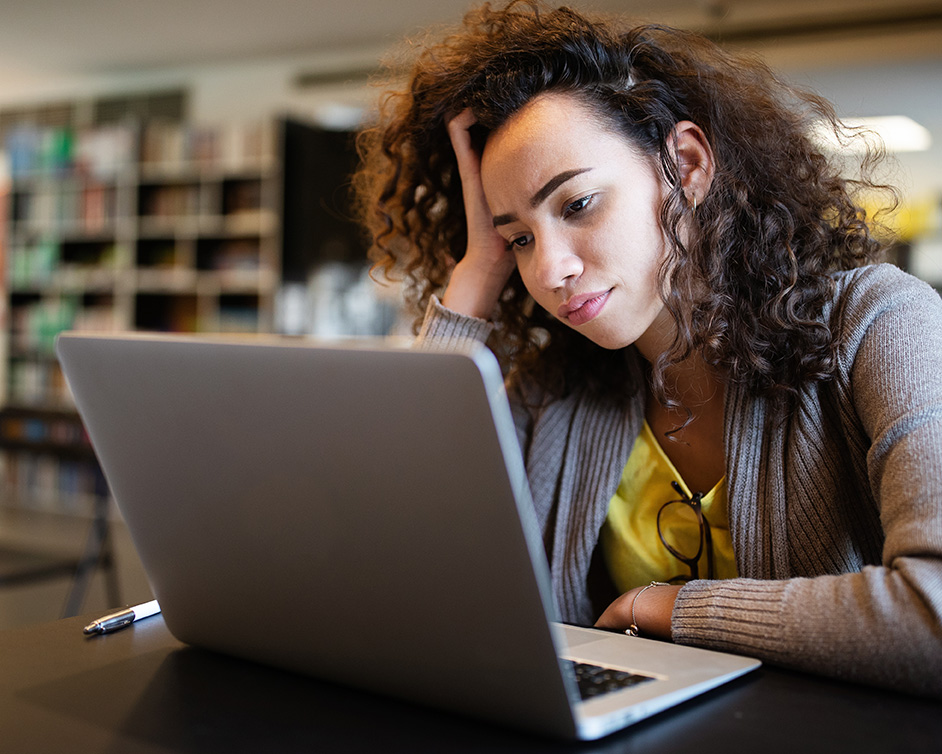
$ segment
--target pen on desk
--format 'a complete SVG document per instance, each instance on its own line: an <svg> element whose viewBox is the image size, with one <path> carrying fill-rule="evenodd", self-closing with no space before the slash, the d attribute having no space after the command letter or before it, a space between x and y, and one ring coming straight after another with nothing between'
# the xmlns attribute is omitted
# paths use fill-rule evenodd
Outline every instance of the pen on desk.
<svg viewBox="0 0 942 754"><path fill-rule="evenodd" d="M160 612L160 608L156 599L148 602L127 608L101 617L84 627L83 631L85 635L95 635L113 632L144 618L149 617Z"/></svg>

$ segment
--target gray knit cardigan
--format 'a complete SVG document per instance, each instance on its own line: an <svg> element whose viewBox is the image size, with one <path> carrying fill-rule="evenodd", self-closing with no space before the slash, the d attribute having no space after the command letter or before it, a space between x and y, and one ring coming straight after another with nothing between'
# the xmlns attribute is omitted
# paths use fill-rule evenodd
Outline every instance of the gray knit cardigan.
<svg viewBox="0 0 942 754"><path fill-rule="evenodd" d="M672 615L673 641L758 657L768 663L942 698L942 301L931 287L889 265L878 265L836 274L837 294L825 315L839 331L841 346L836 378L803 388L797 407L785 422L767 427L767 402L735 384L726 389L725 446L730 529L740 578L723 581L696 580L681 588ZM644 397L636 394L627 408L577 392L534 413L514 406L536 513L543 529L555 595L563 619L590 625L596 617L586 589L589 567L610 502L643 419ZM487 338L493 325L449 311L432 300L419 338L424 339Z"/></svg>

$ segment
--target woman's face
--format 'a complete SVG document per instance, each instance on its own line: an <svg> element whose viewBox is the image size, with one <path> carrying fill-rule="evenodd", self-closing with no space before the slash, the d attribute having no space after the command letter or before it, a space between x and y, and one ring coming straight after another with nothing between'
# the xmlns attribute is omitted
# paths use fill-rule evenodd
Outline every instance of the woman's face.
<svg viewBox="0 0 942 754"><path fill-rule="evenodd" d="M535 301L553 316L604 348L615 349L635 343L648 358L663 348L670 338L673 324L658 293L657 272L668 247L657 218L666 190L652 159L633 149L625 139L611 132L584 104L566 94L545 94L533 100L489 136L482 157L482 182L496 228L512 249L524 284Z"/></svg>

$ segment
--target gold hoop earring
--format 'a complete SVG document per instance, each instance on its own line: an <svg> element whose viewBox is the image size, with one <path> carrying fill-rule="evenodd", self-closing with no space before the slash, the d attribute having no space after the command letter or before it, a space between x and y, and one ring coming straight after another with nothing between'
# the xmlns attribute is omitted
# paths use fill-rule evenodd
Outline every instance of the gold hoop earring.
<svg viewBox="0 0 942 754"><path fill-rule="evenodd" d="M696 215L697 207L697 199L695 195L693 198L692 214Z"/></svg>

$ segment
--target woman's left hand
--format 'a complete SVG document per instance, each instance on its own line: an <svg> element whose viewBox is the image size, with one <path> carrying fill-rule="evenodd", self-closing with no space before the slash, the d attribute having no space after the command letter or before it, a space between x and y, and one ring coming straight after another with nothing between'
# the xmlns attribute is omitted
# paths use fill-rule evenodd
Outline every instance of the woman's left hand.
<svg viewBox="0 0 942 754"><path fill-rule="evenodd" d="M660 585L649 588L639 587L621 595L607 608L597 621L596 626L603 628L626 630L635 622L641 635L661 639L671 640L671 616L675 600L681 587L673 585Z"/></svg>

